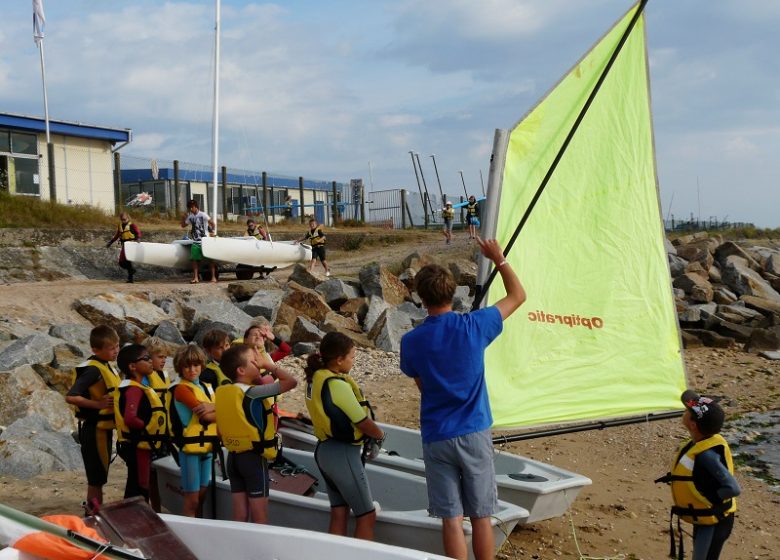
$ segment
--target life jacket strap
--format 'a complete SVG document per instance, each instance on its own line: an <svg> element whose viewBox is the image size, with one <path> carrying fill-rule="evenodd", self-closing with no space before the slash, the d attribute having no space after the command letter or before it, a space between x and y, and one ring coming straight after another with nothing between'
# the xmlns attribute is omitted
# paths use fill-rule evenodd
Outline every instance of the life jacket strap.
<svg viewBox="0 0 780 560"><path fill-rule="evenodd" d="M673 481L693 481L693 476L689 475L674 475L669 472L667 474L655 480L654 483L664 483L669 484Z"/></svg>

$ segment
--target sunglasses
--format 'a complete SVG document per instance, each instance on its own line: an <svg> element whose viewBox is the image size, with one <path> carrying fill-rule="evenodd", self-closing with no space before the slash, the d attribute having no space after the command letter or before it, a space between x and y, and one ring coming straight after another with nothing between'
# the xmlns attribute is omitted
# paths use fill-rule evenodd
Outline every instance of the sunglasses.
<svg viewBox="0 0 780 560"><path fill-rule="evenodd" d="M147 355L145 356L139 357L138 359L134 360L133 359L133 363L141 361L146 361L151 362L152 360L151 356Z"/></svg>

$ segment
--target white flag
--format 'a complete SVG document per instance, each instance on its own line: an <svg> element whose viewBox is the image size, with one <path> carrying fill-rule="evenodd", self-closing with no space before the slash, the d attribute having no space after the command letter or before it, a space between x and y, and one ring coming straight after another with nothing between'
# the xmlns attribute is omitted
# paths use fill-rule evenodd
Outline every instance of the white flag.
<svg viewBox="0 0 780 560"><path fill-rule="evenodd" d="M37 45L39 45L44 36L45 17L43 7L43 0L32 0L33 14L33 23L34 39Z"/></svg>

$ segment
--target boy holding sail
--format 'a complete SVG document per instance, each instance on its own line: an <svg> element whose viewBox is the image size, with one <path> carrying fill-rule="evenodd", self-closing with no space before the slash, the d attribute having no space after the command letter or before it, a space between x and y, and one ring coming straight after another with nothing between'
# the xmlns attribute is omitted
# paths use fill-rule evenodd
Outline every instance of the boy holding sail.
<svg viewBox="0 0 780 560"><path fill-rule="evenodd" d="M453 276L447 268L437 265L426 265L415 277L416 290L429 314L425 321L401 339L401 370L414 379L421 393L420 417L430 514L443 519L443 536L445 555L464 560L468 555L462 526L464 514L470 518L473 531L472 549L477 560L494 558L495 547L490 520L497 507L491 428L493 423L484 375L484 350L501 332L503 323L526 299L525 291L496 241L476 238L483 256L493 262L501 276L507 295L494 305L471 313L461 314L452 311L452 302L456 286Z"/></svg>

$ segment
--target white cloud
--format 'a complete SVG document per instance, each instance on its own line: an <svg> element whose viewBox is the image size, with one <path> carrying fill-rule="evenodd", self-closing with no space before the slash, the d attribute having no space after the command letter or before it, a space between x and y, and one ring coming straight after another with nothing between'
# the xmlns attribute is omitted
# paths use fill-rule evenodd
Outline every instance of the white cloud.
<svg viewBox="0 0 780 560"><path fill-rule="evenodd" d="M399 127L404 126L417 125L422 122L422 118L416 115L406 114L397 114L393 115L386 115L380 116L380 124L384 127Z"/></svg>

